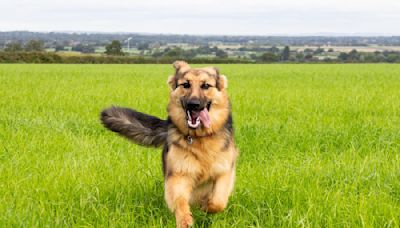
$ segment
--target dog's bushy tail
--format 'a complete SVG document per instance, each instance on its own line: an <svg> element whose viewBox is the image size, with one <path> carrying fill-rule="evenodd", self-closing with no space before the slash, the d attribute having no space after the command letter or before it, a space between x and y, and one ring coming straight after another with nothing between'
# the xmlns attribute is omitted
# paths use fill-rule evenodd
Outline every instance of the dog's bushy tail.
<svg viewBox="0 0 400 228"><path fill-rule="evenodd" d="M168 126L167 120L162 120L156 117L145 114L128 108L118 107L113 107L101 111L101 120L104 126L112 131L116 132L121 135L127 138L140 145L147 146L151 146L158 147L162 145L166 142Z"/></svg>

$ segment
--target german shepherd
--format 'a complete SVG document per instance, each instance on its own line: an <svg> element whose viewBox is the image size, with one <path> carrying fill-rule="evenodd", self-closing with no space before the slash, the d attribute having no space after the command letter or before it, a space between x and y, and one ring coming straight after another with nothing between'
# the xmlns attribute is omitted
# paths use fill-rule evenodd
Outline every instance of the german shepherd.
<svg viewBox="0 0 400 228"><path fill-rule="evenodd" d="M198 205L203 210L209 213L221 212L226 206L234 185L235 175L235 165L238 155L238 151L234 144L231 108L227 92L227 78L219 73L218 69L213 67L191 68L185 61L176 61L173 65L175 69L175 74L169 77L167 82L170 88L170 100L168 106L168 119L164 120L126 108L112 107L104 110L101 114L101 121L105 127L127 138L140 145L158 147L163 146L162 159L165 189L165 199L169 209L175 214L177 227L187 227L193 224L193 220L189 205Z"/></svg>

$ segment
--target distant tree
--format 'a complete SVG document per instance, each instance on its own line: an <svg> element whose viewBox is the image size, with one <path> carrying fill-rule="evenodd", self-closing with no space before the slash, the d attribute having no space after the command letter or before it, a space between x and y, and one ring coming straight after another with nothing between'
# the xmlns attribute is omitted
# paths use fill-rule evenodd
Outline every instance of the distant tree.
<svg viewBox="0 0 400 228"><path fill-rule="evenodd" d="M63 45L56 45L55 50L56 52L60 51L64 51L65 50Z"/></svg>
<svg viewBox="0 0 400 228"><path fill-rule="evenodd" d="M30 40L29 42L25 44L25 48L24 46L25 51L32 52L39 52L44 51L44 42L40 40Z"/></svg>
<svg viewBox="0 0 400 228"><path fill-rule="evenodd" d="M137 47L138 50L148 50L150 45L149 43L139 43Z"/></svg>
<svg viewBox="0 0 400 228"><path fill-rule="evenodd" d="M198 47L196 51L199 54L212 54L214 50L214 48L211 48L207 45L202 45Z"/></svg>
<svg viewBox="0 0 400 228"><path fill-rule="evenodd" d="M261 61L264 62L277 62L279 59L279 57L275 54L271 52L266 52L262 54L260 58Z"/></svg>
<svg viewBox="0 0 400 228"><path fill-rule="evenodd" d="M291 55L290 57L289 55L289 61L294 62L298 61L297 60L296 56Z"/></svg>
<svg viewBox="0 0 400 228"><path fill-rule="evenodd" d="M304 53L300 53L302 52L296 54L296 61L301 61L299 62L304 61L305 56Z"/></svg>
<svg viewBox="0 0 400 228"><path fill-rule="evenodd" d="M216 52L216 57L223 58L227 58L228 56L228 54L224 51L220 49L219 48Z"/></svg>
<svg viewBox="0 0 400 228"><path fill-rule="evenodd" d="M191 59L193 58L197 55L196 50L193 49L189 50L185 50L179 47L173 47L171 48L169 47L163 50L165 51L162 52L156 51L158 52L154 52L152 56L155 57L163 57L176 58Z"/></svg>
<svg viewBox="0 0 400 228"><path fill-rule="evenodd" d="M275 46L273 46L270 48L270 52L275 53L273 54L278 54L280 51L280 49Z"/></svg>
<svg viewBox="0 0 400 228"><path fill-rule="evenodd" d="M23 48L21 44L17 42L12 42L8 43L4 49L4 51L9 52L16 52L23 51Z"/></svg>
<svg viewBox="0 0 400 228"><path fill-rule="evenodd" d="M385 62L387 61L387 57L382 53L380 52L376 52L375 54L375 58L376 62Z"/></svg>
<svg viewBox="0 0 400 228"><path fill-rule="evenodd" d="M343 52L341 52L338 57L339 60L343 61L347 61L349 57L349 55L347 53Z"/></svg>
<svg viewBox="0 0 400 228"><path fill-rule="evenodd" d="M313 49L309 48L305 48L303 52L306 54L309 54L314 53Z"/></svg>
<svg viewBox="0 0 400 228"><path fill-rule="evenodd" d="M92 46L79 44L77 45L73 47L72 46L72 51L75 51L83 53L93 53L95 52L95 48Z"/></svg>
<svg viewBox="0 0 400 228"><path fill-rule="evenodd" d="M366 56L362 53L360 53L358 57L358 62L364 63L366 59Z"/></svg>
<svg viewBox="0 0 400 228"><path fill-rule="evenodd" d="M329 48L328 51L329 52L334 52L334 49L333 48Z"/></svg>
<svg viewBox="0 0 400 228"><path fill-rule="evenodd" d="M284 61L288 61L290 56L290 50L289 46L285 46L282 52L282 60Z"/></svg>
<svg viewBox="0 0 400 228"><path fill-rule="evenodd" d="M387 61L391 63L399 62L400 61L400 57L399 54L391 53L387 55Z"/></svg>
<svg viewBox="0 0 400 228"><path fill-rule="evenodd" d="M365 53L364 56L365 56L364 58L365 62L377 62L376 54L374 53Z"/></svg>
<svg viewBox="0 0 400 228"><path fill-rule="evenodd" d="M170 57L178 58L179 57L183 57L183 49L182 49L178 47L173 47L175 48L169 48L165 49L163 56Z"/></svg>
<svg viewBox="0 0 400 228"><path fill-rule="evenodd" d="M106 49L105 53L108 55L116 55L121 56L125 54L123 53L122 50L121 42L117 40L113 40L110 44L106 45Z"/></svg>
<svg viewBox="0 0 400 228"><path fill-rule="evenodd" d="M193 49L189 49L191 50L187 50L183 52L184 59L185 58L190 59L194 58L197 54L195 50Z"/></svg>
<svg viewBox="0 0 400 228"><path fill-rule="evenodd" d="M312 55L314 54L309 53L305 54L304 59L304 60L309 61L313 60L314 56Z"/></svg>
<svg viewBox="0 0 400 228"><path fill-rule="evenodd" d="M157 50L153 52L152 55L153 57L158 58L162 56L163 54L163 52L159 50Z"/></svg>
<svg viewBox="0 0 400 228"><path fill-rule="evenodd" d="M254 60L258 60L259 56L258 58L257 54L253 53L251 54L250 55L250 59Z"/></svg>
<svg viewBox="0 0 400 228"><path fill-rule="evenodd" d="M356 49L354 49L348 53L348 60L355 61L359 60L360 59L360 55Z"/></svg>
<svg viewBox="0 0 400 228"><path fill-rule="evenodd" d="M318 48L314 50L314 54L318 55L323 53L326 51L322 48L318 47Z"/></svg>

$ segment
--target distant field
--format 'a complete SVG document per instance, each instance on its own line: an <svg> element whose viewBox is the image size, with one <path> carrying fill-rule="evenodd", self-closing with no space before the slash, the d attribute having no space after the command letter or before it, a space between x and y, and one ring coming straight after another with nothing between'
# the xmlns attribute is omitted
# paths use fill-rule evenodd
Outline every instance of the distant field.
<svg viewBox="0 0 400 228"><path fill-rule="evenodd" d="M400 46L380 46L376 45L364 46L330 46L326 45L320 47L323 48L327 51L331 48L336 52L349 52L355 49L359 52L373 52L380 51L378 52L389 51L400 51ZM292 46L291 48L294 50L304 51L304 49L309 48L313 49L314 50L318 48L318 46Z"/></svg>
<svg viewBox="0 0 400 228"><path fill-rule="evenodd" d="M305 46L290 46L291 51L303 51L306 49L310 49L315 50L319 48L323 48L326 52L327 51L331 48L336 52L349 52L355 49L360 52L370 52L381 51L379 52L388 51L400 51L400 46L386 46L380 45L358 46L334 46L328 45L316 46L309 45ZM242 47L243 46L238 44L236 45L229 45L223 44L225 45L215 45L219 47L217 48L226 49L234 49L232 50L238 49ZM273 46L267 45L263 45L259 47L268 48L269 48ZM285 46L278 45L277 47L281 49L283 49Z"/></svg>
<svg viewBox="0 0 400 228"><path fill-rule="evenodd" d="M195 208L194 213L196 227L253 227L306 226L321 227L352 226L399 227L400 221L400 65L220 65L220 71L229 77L229 91L233 105L236 141L241 153L238 165L236 188L226 211L215 215L208 215ZM160 150L136 146L104 129L98 119L100 110L112 104L130 107L165 118L168 98L166 79L173 71L170 65L5 65L0 66L0 227L25 226L86 226L175 227L174 217L167 209L164 202Z"/></svg>
<svg viewBox="0 0 400 228"><path fill-rule="evenodd" d="M363 53L386 52L384 51L400 52L400 46L384 46L380 45L358 46L336 46L325 45L321 46L290 46L291 54L293 58L298 53L302 53L307 49L316 50L319 48L323 48L325 52L317 54L313 54L315 58L321 61L327 59L336 60L341 52L350 53L353 49ZM161 46L160 49L144 50L139 50L132 46L129 50L125 44L121 50L129 56L134 56L151 57L154 52L173 47L179 47L186 50L199 48L202 45L192 45L185 43L170 43L167 45ZM232 45L216 43L215 44L211 43L211 47L217 46L219 49L223 50L232 58L245 58L252 59L252 55L260 56L267 51L239 51L239 48L244 48L245 46L238 44L232 44ZM87 54L75 51L59 51L56 53L65 56L98 56L105 55L106 48L100 46L95 49L94 53ZM195 58L212 58L216 57L215 53L211 54L197 54ZM270 48L273 46L265 45L256 45L260 48ZM55 52L55 48L45 49L49 52ZM283 50L285 46L276 46L281 50ZM334 51L329 52L330 48ZM250 44L247 48L251 48Z"/></svg>

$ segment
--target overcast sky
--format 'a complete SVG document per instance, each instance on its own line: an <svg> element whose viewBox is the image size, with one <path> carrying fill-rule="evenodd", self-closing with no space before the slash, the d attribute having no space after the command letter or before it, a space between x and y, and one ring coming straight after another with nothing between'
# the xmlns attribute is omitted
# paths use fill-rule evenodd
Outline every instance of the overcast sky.
<svg viewBox="0 0 400 228"><path fill-rule="evenodd" d="M296 35L319 34L323 33L336 34L367 34L400 35L400 0L274 0L199 0L195 1L185 0L145 0L141 1L129 0L0 0L0 31L20 30L43 31L74 31L119 32L163 33L174 34L200 34L233 35L275 35L279 34Z"/></svg>

